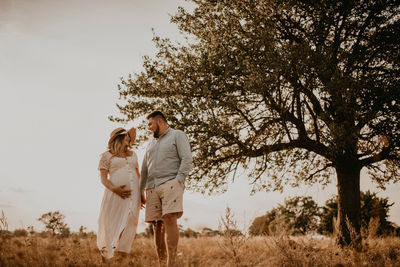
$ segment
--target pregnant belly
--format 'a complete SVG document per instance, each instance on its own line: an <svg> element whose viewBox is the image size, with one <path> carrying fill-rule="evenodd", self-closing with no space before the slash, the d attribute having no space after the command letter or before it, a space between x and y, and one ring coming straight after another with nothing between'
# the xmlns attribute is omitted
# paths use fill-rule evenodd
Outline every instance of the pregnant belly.
<svg viewBox="0 0 400 267"><path fill-rule="evenodd" d="M127 170L121 170L116 172L115 172L112 174L110 176L111 183L116 186L120 186L125 185L126 187L124 188L129 189L130 189L130 181L131 177L134 178L132 173Z"/></svg>

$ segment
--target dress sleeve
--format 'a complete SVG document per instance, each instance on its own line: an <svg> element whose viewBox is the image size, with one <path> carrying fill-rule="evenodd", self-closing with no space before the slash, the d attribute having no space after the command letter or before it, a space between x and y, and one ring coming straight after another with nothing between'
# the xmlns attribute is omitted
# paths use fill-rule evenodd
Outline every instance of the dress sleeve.
<svg viewBox="0 0 400 267"><path fill-rule="evenodd" d="M102 169L109 170L110 168L110 153L106 152L102 154L99 162L98 169L98 170Z"/></svg>

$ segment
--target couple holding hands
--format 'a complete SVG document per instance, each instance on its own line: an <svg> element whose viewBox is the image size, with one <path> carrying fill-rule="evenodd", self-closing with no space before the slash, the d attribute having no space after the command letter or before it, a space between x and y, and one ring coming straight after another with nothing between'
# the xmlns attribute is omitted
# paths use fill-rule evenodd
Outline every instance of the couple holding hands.
<svg viewBox="0 0 400 267"><path fill-rule="evenodd" d="M106 188L103 196L98 223L97 244L101 254L103 261L113 257L115 252L129 253L136 233L140 208L145 207L145 221L153 225L155 244L160 265L166 265L171 266L175 265L179 235L177 220L183 213L183 202L184 182L192 167L192 157L190 145L186 134L182 131L169 128L166 118L161 111L154 111L147 116L148 127L154 138L150 141L144 156L140 173L136 153L131 149L136 136L134 127L128 131L122 128L118 128L113 131L108 142L108 150L101 155L98 170L99 168L102 183Z"/></svg>

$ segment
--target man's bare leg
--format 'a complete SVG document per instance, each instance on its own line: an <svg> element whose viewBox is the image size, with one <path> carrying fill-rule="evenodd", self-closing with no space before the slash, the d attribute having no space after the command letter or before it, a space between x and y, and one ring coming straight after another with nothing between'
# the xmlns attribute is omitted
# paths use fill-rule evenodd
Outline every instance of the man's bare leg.
<svg viewBox="0 0 400 267"><path fill-rule="evenodd" d="M177 217L178 217L177 213L170 213L172 214L167 214L163 216L165 230L166 234L166 243L167 247L168 257L167 263L169 267L175 266L176 263L177 247L179 239L179 232L177 222Z"/></svg>
<svg viewBox="0 0 400 267"><path fill-rule="evenodd" d="M166 264L167 258L167 251L165 241L165 230L164 225L162 221L155 221L154 223L153 221L154 240L156 247L158 257L160 266L164 266Z"/></svg>

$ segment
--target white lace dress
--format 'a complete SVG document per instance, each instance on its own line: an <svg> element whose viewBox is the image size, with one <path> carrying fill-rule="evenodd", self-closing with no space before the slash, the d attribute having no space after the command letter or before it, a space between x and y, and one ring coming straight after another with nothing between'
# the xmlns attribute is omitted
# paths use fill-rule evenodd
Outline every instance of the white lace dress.
<svg viewBox="0 0 400 267"><path fill-rule="evenodd" d="M109 179L114 186L126 185L125 189L132 189L130 197L124 199L107 189L105 189L102 201L100 213L98 220L97 244L101 253L105 258L109 258L113 257L115 251L130 252L133 240L135 236L137 227L140 207L140 200L139 183L136 171L138 164L137 154L133 153L133 155L126 158L116 157L109 152L105 152L101 156L98 169L105 169L109 171Z"/></svg>

